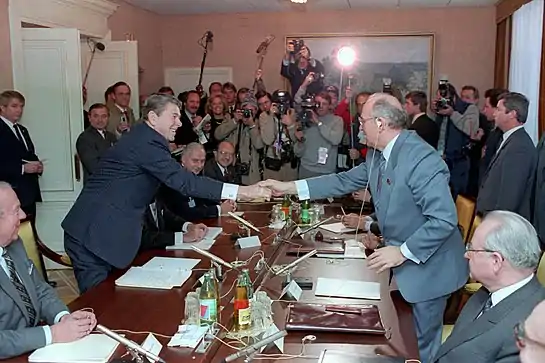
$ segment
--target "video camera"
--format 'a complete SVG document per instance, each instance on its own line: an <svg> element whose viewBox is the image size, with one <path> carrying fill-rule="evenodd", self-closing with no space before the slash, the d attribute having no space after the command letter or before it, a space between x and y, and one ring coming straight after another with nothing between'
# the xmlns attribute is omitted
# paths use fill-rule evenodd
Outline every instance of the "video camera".
<svg viewBox="0 0 545 363"><path fill-rule="evenodd" d="M272 94L272 103L277 105L276 106L277 111L276 114L277 118L281 118L282 116L287 114L288 111L291 107L291 96L288 91L278 90Z"/></svg>
<svg viewBox="0 0 545 363"><path fill-rule="evenodd" d="M438 91L439 93L440 99L435 102L435 106L437 110L444 109L448 108L449 106L452 107L454 103L453 100L453 95L450 94L450 90L448 80L444 79L443 79L439 81Z"/></svg>
<svg viewBox="0 0 545 363"><path fill-rule="evenodd" d="M252 118L253 116L253 111L250 109L242 109L242 116L245 118Z"/></svg>
<svg viewBox="0 0 545 363"><path fill-rule="evenodd" d="M293 56L294 55L300 52L305 45L304 40L300 39L294 39L296 40L291 40L289 43L293 45L294 49L292 52Z"/></svg>
<svg viewBox="0 0 545 363"><path fill-rule="evenodd" d="M388 94L393 95L392 86L392 82L391 78L383 78L383 85L382 92Z"/></svg>
<svg viewBox="0 0 545 363"><path fill-rule="evenodd" d="M303 96L300 104L301 108L298 118L301 122L302 128L308 128L312 122L313 113L320 107L320 104L315 101L315 96L307 94Z"/></svg>

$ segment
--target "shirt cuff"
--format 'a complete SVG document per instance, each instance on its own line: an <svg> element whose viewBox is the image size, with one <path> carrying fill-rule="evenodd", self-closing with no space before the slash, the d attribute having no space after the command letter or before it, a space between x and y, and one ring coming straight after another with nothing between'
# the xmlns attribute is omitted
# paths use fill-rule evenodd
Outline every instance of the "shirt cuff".
<svg viewBox="0 0 545 363"><path fill-rule="evenodd" d="M23 163L21 171L21 175L24 175L25 173L24 169L24 165Z"/></svg>
<svg viewBox="0 0 545 363"><path fill-rule="evenodd" d="M54 321L55 324L59 323L61 318L66 315L68 315L71 313L67 311L62 311L60 312L55 316Z"/></svg>
<svg viewBox="0 0 545 363"><path fill-rule="evenodd" d="M290 62L289 60L283 59L282 61L282 65L285 66L289 66Z"/></svg>
<svg viewBox="0 0 545 363"><path fill-rule="evenodd" d="M45 344L46 346L52 344L52 335L50 326L42 326L43 330L44 330L45 340Z"/></svg>
<svg viewBox="0 0 545 363"><path fill-rule="evenodd" d="M365 216L364 221L365 222L364 225L363 230L366 231L370 231L370 228L371 224L375 221L369 216Z"/></svg>
<svg viewBox="0 0 545 363"><path fill-rule="evenodd" d="M221 197L222 200L229 199L227 200L232 200L236 201L237 200L238 190L239 186L234 184L224 183L222 188Z"/></svg>
<svg viewBox="0 0 545 363"><path fill-rule="evenodd" d="M188 232L188 229L191 224L191 222L185 222L182 227L182 232L184 233Z"/></svg>
<svg viewBox="0 0 545 363"><path fill-rule="evenodd" d="M219 216L221 216L222 215L221 206L222 205L217 205L218 215Z"/></svg>
<svg viewBox="0 0 545 363"><path fill-rule="evenodd" d="M310 198L310 192L308 186L308 184L306 180L298 180L294 182L296 183L295 184L299 200L309 200Z"/></svg>
<svg viewBox="0 0 545 363"><path fill-rule="evenodd" d="M408 259L412 261L417 264L420 264L421 261L409 250L405 242L400 246L400 250L403 256Z"/></svg>

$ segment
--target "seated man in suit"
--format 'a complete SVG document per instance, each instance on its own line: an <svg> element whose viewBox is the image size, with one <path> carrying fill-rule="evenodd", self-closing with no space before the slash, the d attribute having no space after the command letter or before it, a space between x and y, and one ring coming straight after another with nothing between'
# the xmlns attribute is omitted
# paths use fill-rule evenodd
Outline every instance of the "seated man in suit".
<svg viewBox="0 0 545 363"><path fill-rule="evenodd" d="M143 217L143 224L140 251L155 249L162 249L168 246L172 246L178 243L186 243L197 242L203 239L208 230L207 226L203 224L194 224L176 215L169 210L161 199L157 198L154 201L146 210ZM183 232L183 239L177 243L175 236L175 232Z"/></svg>
<svg viewBox="0 0 545 363"><path fill-rule="evenodd" d="M275 195L297 194L300 200L315 199L344 195L368 187L373 197L377 220L385 244L381 249L376 242L366 244L367 248L375 250L368 258L369 268L379 273L391 269L400 293L412 308L421 362L429 363L441 344L443 317L448 297L467 282L468 270L461 234L457 232L457 218L455 206L448 188L449 173L446 165L437 152L427 145L415 134L406 130L407 115L399 101L395 97L385 94L374 94L366 101L359 118L361 127L367 138L367 143L370 148L365 162L346 172L291 182L265 181L258 184L270 188Z"/></svg>
<svg viewBox="0 0 545 363"><path fill-rule="evenodd" d="M545 320L545 302L540 302L534 309L525 322L521 322L515 329L515 336L520 353L520 359L521 363L540 363L545 361L545 331L543 328L543 323Z"/></svg>
<svg viewBox="0 0 545 363"><path fill-rule="evenodd" d="M40 348L52 343L64 343L74 341L88 335L94 328L96 324L95 314L87 311L77 311L70 314L67 308L60 300L51 286L44 281L35 267L29 259L18 233L20 222L25 216L15 193L9 184L0 181L0 359L11 358ZM48 324L41 326L42 321Z"/></svg>
<svg viewBox="0 0 545 363"><path fill-rule="evenodd" d="M170 210L176 214L191 222L209 218L215 218L228 212L236 211L236 203L231 200L226 200L219 204L213 201L198 198L194 198L180 194L170 188L163 186L160 191L160 198L164 200ZM206 152L203 146L198 143L190 143L184 149L182 153L181 160L182 167L196 175L201 174L206 158Z"/></svg>
<svg viewBox="0 0 545 363"><path fill-rule="evenodd" d="M221 141L218 146L217 151L214 151L214 159L208 160L204 166L203 175L219 181L231 183L236 183L235 171L233 165L235 150L234 145L228 141Z"/></svg>
<svg viewBox="0 0 545 363"><path fill-rule="evenodd" d="M425 141L435 149L437 149L439 139L440 131L438 124L427 115L426 112L428 108L427 94L420 91L411 91L405 97L405 102L404 107L409 117L409 124L408 129L413 130Z"/></svg>
<svg viewBox="0 0 545 363"><path fill-rule="evenodd" d="M461 362L484 363L500 362L505 363L519 361L518 351L513 334L514 327L528 316L536 305L545 299L545 290L536 278L534 273L539 263L541 252L536 232L530 223L518 214L506 211L493 211L488 214L476 230L472 239L467 245L466 257L469 261L471 277L482 283L483 287L470 298L462 310L454 326L452 333L441 347L432 363L457 363Z"/></svg>
<svg viewBox="0 0 545 363"><path fill-rule="evenodd" d="M84 184L88 178L97 168L100 159L104 152L110 148L117 140L117 136L106 129L109 117L109 111L107 106L100 103L95 103L89 109L89 118L90 126L83 131L79 136L76 143L76 147L78 155L82 163L84 172Z"/></svg>

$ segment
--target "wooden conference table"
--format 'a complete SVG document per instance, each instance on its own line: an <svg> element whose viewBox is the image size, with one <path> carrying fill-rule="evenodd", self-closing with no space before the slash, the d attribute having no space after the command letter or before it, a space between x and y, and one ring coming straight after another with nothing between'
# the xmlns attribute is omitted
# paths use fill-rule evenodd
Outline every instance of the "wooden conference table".
<svg viewBox="0 0 545 363"><path fill-rule="evenodd" d="M153 332L163 345L160 355L167 363L182 362L219 362L235 351L215 339L205 353L197 353L188 348L167 348L169 338L160 336L173 336L184 317L184 300L187 293L195 290L198 279L210 265L210 261L194 252L185 250L171 251L154 250L140 254L132 265L140 266L156 256L196 258L202 259L190 278L182 287L169 290L157 290L116 287L114 281L125 272L116 272L104 282L81 296L68 306L72 310L92 307L99 323L113 330L127 330L122 333L139 344L146 338L148 332ZM294 271L294 276L312 277L315 289L317 277L324 277L381 282L381 301L371 301L313 296L315 292L304 290L300 301L333 304L378 304L387 335L383 336L353 334L305 332L288 332L284 342L284 354L299 355L302 348L301 339L310 333L316 336L316 340L305 346L305 356L316 356L316 359L303 358L289 359L296 362L315 362L323 349L357 352L367 354L381 354L409 358L418 358L417 340L415 335L411 308L403 300L397 291L392 291L388 284L389 272L378 275L367 268L365 260L310 258ZM207 221L207 225L216 225L223 227L223 233L209 251L229 262L237 260L248 260L258 249L262 250L269 266L288 263L297 257L286 255L289 244L283 243L273 244L275 231L267 228L272 203L238 205L240 210L245 211L245 218L261 229L262 247L239 250L229 236L239 230L238 223L228 217ZM277 300L282 290L283 277L274 277L264 269L257 274L253 269L259 258L254 258L248 263L255 289L266 291L272 300ZM219 322L227 328L231 328L233 290L220 303L224 307ZM287 309L287 302L273 302L274 320L281 331L284 327ZM222 296L230 290L237 276L235 272L224 271L224 280L221 286ZM8 361L12 363L28 362L26 355ZM326 206L326 214L340 213L336 207ZM126 349L119 347L116 353L117 358L123 355ZM275 359L260 359L272 363ZM147 333L134 334L127 331Z"/></svg>

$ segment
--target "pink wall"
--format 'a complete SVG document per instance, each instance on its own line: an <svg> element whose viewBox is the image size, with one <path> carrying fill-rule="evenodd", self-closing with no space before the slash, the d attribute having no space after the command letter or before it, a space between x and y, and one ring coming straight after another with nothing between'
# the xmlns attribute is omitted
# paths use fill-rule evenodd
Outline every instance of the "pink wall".
<svg viewBox="0 0 545 363"><path fill-rule="evenodd" d="M139 66L144 69L144 73L140 75L140 94L148 94L154 92L163 85L163 69L162 50L160 28L161 17L153 13L133 6L118 0L120 6L117 10L108 20L108 24L114 41L122 41L126 40L126 33L131 33L138 42L138 54Z"/></svg>
<svg viewBox="0 0 545 363"><path fill-rule="evenodd" d="M182 16L162 17L163 63L165 67L198 67L203 53L196 42L208 28L214 32L214 48L207 59L207 66L233 66L234 81L237 86L250 85L256 65L255 50L266 35L273 34L278 38L272 43L264 64L265 81L268 89L282 88L283 82L279 74L280 60L284 51L284 37L299 34L342 33L359 33L359 34L429 32L435 33L435 82L440 74L448 74L450 79L458 88L465 84L472 84L482 90L493 86L495 36L495 7L486 7L482 8L454 8L446 10L440 9L380 10L340 11L298 13L266 13Z"/></svg>
<svg viewBox="0 0 545 363"><path fill-rule="evenodd" d="M11 53L10 38L8 8L9 0L0 0L0 50L1 54L0 59L0 92L7 89L11 89L13 86Z"/></svg>

